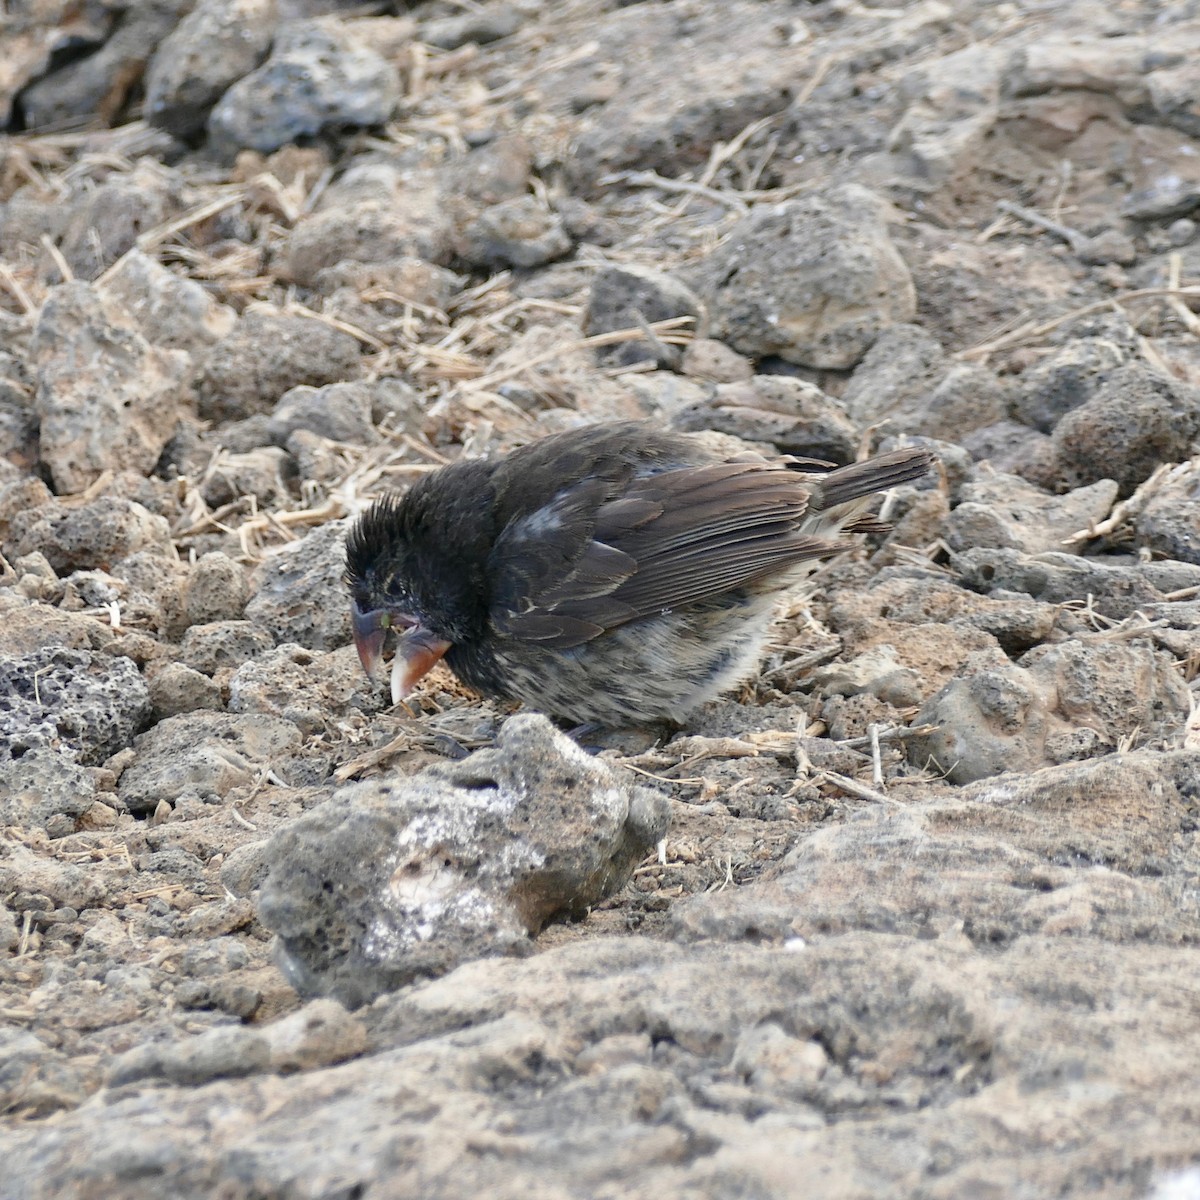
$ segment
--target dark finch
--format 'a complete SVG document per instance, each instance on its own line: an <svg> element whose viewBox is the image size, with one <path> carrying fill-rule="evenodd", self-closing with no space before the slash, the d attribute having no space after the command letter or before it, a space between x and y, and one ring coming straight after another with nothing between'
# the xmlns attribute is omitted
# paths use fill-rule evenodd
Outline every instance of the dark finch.
<svg viewBox="0 0 1200 1200"><path fill-rule="evenodd" d="M379 499L357 520L347 539L347 583L352 596L354 637L364 666L371 673L380 663L387 629L398 633L391 683L396 702L442 657L461 680L486 695L509 698L570 721L618 727L683 718L696 707L751 676L758 664L778 600L821 559L848 547L843 535L882 527L864 514L871 494L921 477L934 460L924 448L905 449L824 473L796 461L719 457L689 435L664 433L641 421L589 426L547 437L498 459L461 461L426 475L406 494Z"/></svg>

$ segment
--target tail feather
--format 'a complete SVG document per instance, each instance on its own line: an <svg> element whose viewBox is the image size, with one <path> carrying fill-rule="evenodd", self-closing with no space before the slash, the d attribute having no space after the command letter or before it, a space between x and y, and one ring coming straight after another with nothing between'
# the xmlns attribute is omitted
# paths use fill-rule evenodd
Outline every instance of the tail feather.
<svg viewBox="0 0 1200 1200"><path fill-rule="evenodd" d="M836 469L814 480L810 509L817 511L827 511L861 498L917 479L925 475L936 463L936 456L926 447L909 447Z"/></svg>

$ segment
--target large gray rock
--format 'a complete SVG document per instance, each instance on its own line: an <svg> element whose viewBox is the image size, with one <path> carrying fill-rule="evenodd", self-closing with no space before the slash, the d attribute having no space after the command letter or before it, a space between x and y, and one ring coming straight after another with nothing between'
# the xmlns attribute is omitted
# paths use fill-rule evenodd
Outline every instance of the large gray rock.
<svg viewBox="0 0 1200 1200"><path fill-rule="evenodd" d="M97 184L91 179L78 179L60 205L62 218L60 249L77 279L93 280L123 255L135 248L139 237L177 214L184 200L181 177L159 165L145 160L127 172L114 172Z"/></svg>
<svg viewBox="0 0 1200 1200"><path fill-rule="evenodd" d="M114 1087L148 1077L163 1079L171 1083L196 1085L220 1078L235 1078L271 1070L287 1071L318 1068L356 1056L365 1048L366 1036L362 1023L333 1000L319 999L264 1028L223 1026L198 1035L169 1042L149 1042L128 1051L111 1064L106 1081Z"/></svg>
<svg viewBox="0 0 1200 1200"><path fill-rule="evenodd" d="M1190 1159L1200 1087L1187 1067L1198 1049L1189 997L1200 954L1189 944L1153 944L1133 929L1165 904L1160 882L1051 866L1026 853L978 853L981 839L938 837L924 822L877 809L863 819L824 830L822 847L795 862L780 883L733 888L699 899L682 933L725 928L743 944L677 945L641 936L576 941L525 961L484 960L379 1001L365 1014L369 1049L355 1060L293 1076L275 1074L285 1039L269 1024L164 1051L172 1074L203 1078L237 1060L217 1051L247 1033L270 1044L252 1051L258 1074L202 1084L110 1089L99 1102L47 1124L19 1124L7 1140L3 1200L72 1200L120 1189L131 1200L248 1192L331 1197L350 1193L553 1200L570 1196L670 1200L707 1196L791 1196L799 1179L814 1197L954 1197L989 1194L1095 1196L1091 1172L1104 1171L1112 1200L1145 1198L1147 1179ZM814 903L886 918L890 905L912 913L911 933L862 929L803 937L788 929ZM1029 933L996 950L1004 906L1024 914ZM963 893L979 900L964 918L928 916ZM333 1044L354 1053L353 1026L339 1016ZM1145 1150L1131 1180L1128 1155L1131 1135ZM1047 1129L1087 1130L1086 1137L1046 1139ZM982 825L987 805L968 808Z"/></svg>
<svg viewBox="0 0 1200 1200"><path fill-rule="evenodd" d="M281 717L293 723L307 735L316 735L350 716L375 713L384 706L384 691L365 675L354 648L346 647L327 653L315 652L294 644L284 643L239 666L229 681L229 711L244 713L265 713Z"/></svg>
<svg viewBox="0 0 1200 1200"><path fill-rule="evenodd" d="M1109 562L1061 552L1047 552L1032 556L1011 549L971 547L954 556L954 567L966 587L987 593L1019 592L1053 605L1091 600L1095 610L1108 618L1122 620L1143 608L1163 601L1165 592L1200 585L1200 569L1182 564Z"/></svg>
<svg viewBox="0 0 1200 1200"><path fill-rule="evenodd" d="M234 788L252 785L260 772L279 765L283 758L297 749L302 738L294 725L273 716L239 716L210 712L193 712L161 721L136 741L137 755L119 780L119 796L134 814L152 813L161 801L171 803L186 795L214 803L226 797Z"/></svg>
<svg viewBox="0 0 1200 1200"><path fill-rule="evenodd" d="M955 442L969 432L996 422L1007 416L1007 398L1001 382L989 369L973 364L955 363L932 336L917 325L900 323L883 329L858 365L841 398L850 417L860 427L882 425L890 431L937 437Z"/></svg>
<svg viewBox="0 0 1200 1200"><path fill-rule="evenodd" d="M342 578L345 566L344 540L349 521L334 521L315 529L304 537L277 550L263 561L251 579L252 597L245 609L246 617L268 631L278 643L293 642L312 650L327 650L346 645L351 641L349 597Z"/></svg>
<svg viewBox="0 0 1200 1200"><path fill-rule="evenodd" d="M753 442L771 443L782 452L844 464L853 461L860 437L841 404L810 382L785 376L757 375L747 381L718 384L701 400L687 403L672 415L672 425L686 431L714 430Z"/></svg>
<svg viewBox="0 0 1200 1200"><path fill-rule="evenodd" d="M440 191L430 175L414 178L411 172L402 178L390 179L371 188L356 189L347 185L339 194L336 188L321 209L298 220L281 251L277 267L282 276L305 286L319 285L326 293L349 282L363 291L374 286L426 303L448 299L451 292L446 276L418 279L418 288L412 287L414 271L409 264L420 261L443 262L450 258L449 227L444 215ZM422 286L441 294L422 299Z"/></svg>
<svg viewBox="0 0 1200 1200"><path fill-rule="evenodd" d="M232 621L241 619L249 593L246 573L241 564L221 552L211 552L201 556L188 573L184 591L184 601L187 623L193 625L222 621Z"/></svg>
<svg viewBox="0 0 1200 1200"><path fill-rule="evenodd" d="M109 567L142 551L166 558L171 556L170 528L166 519L149 511L136 501L105 495L86 504L67 506L55 500L19 511L13 515L4 545L5 553L13 558L39 552L55 571L64 575L70 571Z"/></svg>
<svg viewBox="0 0 1200 1200"><path fill-rule="evenodd" d="M916 62L901 79L898 91L908 104L903 116L888 133L889 161L900 167L909 178L905 181L923 194L971 171L989 149L989 138L995 127L1000 88L1000 75L1008 57L1007 47L974 40L961 49Z"/></svg>
<svg viewBox="0 0 1200 1200"><path fill-rule="evenodd" d="M0 775L0 825L28 830L42 827L56 837L73 831L78 818L88 811L95 798L96 786L91 773L72 760L71 753L40 746L7 763Z"/></svg>
<svg viewBox="0 0 1200 1200"><path fill-rule="evenodd" d="M1200 389L1166 377L1148 365L1132 363L1111 371L1103 385L1084 403L1068 412L1054 428L1053 439L1061 481L1071 487L1102 479L1116 479L1123 495L1130 495L1161 463L1179 461L1189 456L1200 431Z"/></svg>
<svg viewBox="0 0 1200 1200"><path fill-rule="evenodd" d="M187 351L194 356L201 354L231 330L236 321L236 314L231 308L217 302L201 284L169 270L154 259L138 250L131 250L123 256L104 282L102 293L116 298L138 323L144 336L155 345Z"/></svg>
<svg viewBox="0 0 1200 1200"><path fill-rule="evenodd" d="M88 1094L79 1073L65 1055L47 1045L33 1034L10 1026L0 1030L0 1106L9 1111L18 1108L31 1115L45 1116L58 1110L76 1107Z"/></svg>
<svg viewBox="0 0 1200 1200"><path fill-rule="evenodd" d="M1103 479L1063 495L1053 496L1016 476L997 473L984 474L960 488L961 501L949 516L947 542L953 550L987 547L1011 547L1031 554L1060 550L1068 538L1107 517L1116 501L1118 486L1112 479Z"/></svg>
<svg viewBox="0 0 1200 1200"><path fill-rule="evenodd" d="M885 327L914 318L917 298L909 271L886 231L884 202L859 185L846 185L773 206L761 206L741 221L718 248L687 275L709 307L714 335L740 352L756 357L771 355L812 368L845 369L856 365Z"/></svg>
<svg viewBox="0 0 1200 1200"><path fill-rule="evenodd" d="M381 382L354 381L317 388L302 385L291 389L280 398L269 417L267 425L268 434L278 445L285 446L291 434L298 430L307 430L327 439L359 445L372 445L380 439L372 423L373 407L377 397L385 396L389 389Z"/></svg>
<svg viewBox="0 0 1200 1200"><path fill-rule="evenodd" d="M204 362L201 396L202 414L215 418L239 418L270 410L284 392L299 385L321 386L357 376L359 369L359 345L352 336L311 318L256 308L246 313L223 339L212 347Z"/></svg>
<svg viewBox="0 0 1200 1200"><path fill-rule="evenodd" d="M224 707L219 684L208 676L182 663L172 662L165 665L148 679L149 692L156 719L160 720L201 709L220 710Z"/></svg>
<svg viewBox="0 0 1200 1200"><path fill-rule="evenodd" d="M386 58L358 42L339 22L295 21L281 27L266 63L230 87L212 111L208 123L210 138L218 149L231 155L245 148L268 154L284 145L333 127L382 125L393 113L401 94L399 72Z"/></svg>
<svg viewBox="0 0 1200 1200"><path fill-rule="evenodd" d="M129 659L91 651L48 646L22 656L0 656L0 761L18 759L35 748L64 749L86 763L99 763L126 745L150 720L151 709L147 688L135 665Z"/></svg>
<svg viewBox="0 0 1200 1200"><path fill-rule="evenodd" d="M201 0L159 45L147 68L145 112L150 123L180 138L190 138L202 130L211 108L230 86L251 72L265 57L275 31L277 8L276 0Z"/></svg>
<svg viewBox="0 0 1200 1200"><path fill-rule="evenodd" d="M130 469L146 475L152 469L176 424L189 364L186 353L151 346L137 329L136 322L114 301L105 299L85 283L69 283L55 289L46 300L35 333L33 348L37 382L36 406L40 421L40 452L59 493L79 492L93 482L104 470Z"/></svg>
<svg viewBox="0 0 1200 1200"><path fill-rule="evenodd" d="M640 266L611 264L598 271L592 282L583 319L584 332L593 335L628 329L676 317L693 317L692 332L698 331L703 313L703 304L691 288L667 273ZM598 349L598 357L601 361L624 365L647 360L664 367L678 365L680 352L663 344L656 346L643 338Z"/></svg>
<svg viewBox="0 0 1200 1200"><path fill-rule="evenodd" d="M90 14L78 23L72 8L29 6L23 10L46 20L51 28L42 30L41 42L48 52L58 51L47 65L53 68L20 92L20 103L26 129L69 125L81 120L113 125L143 73L147 59L172 26L179 6L174 0L148 0L131 6L119 16L99 46L88 46L96 36L101 14ZM62 50L75 51L87 47L91 52L62 54ZM68 27L60 32L54 28L61 20ZM106 21L113 21L115 14L105 13Z"/></svg>
<svg viewBox="0 0 1200 1200"><path fill-rule="evenodd" d="M531 938L555 912L581 912L623 885L641 857L665 833L668 811L664 797L621 778L535 714L512 717L500 731L494 749L479 751L459 762L431 767L409 782L391 776L343 788L324 806L278 830L265 850L270 872L262 888L259 909L263 922L277 934L281 966L302 993L330 995L353 1007L423 975L440 974L471 958L528 952Z"/></svg>
<svg viewBox="0 0 1200 1200"><path fill-rule="evenodd" d="M802 21L790 12L773 35L765 32L762 8L752 0L725 0L721 5L690 8L681 24L677 10L656 5L623 4L588 21L591 61L565 59L547 46L539 63L539 89L554 108L582 113L564 169L573 191L601 195L611 190L610 173L624 169L651 170L676 179L691 169L702 170L710 151L721 142L728 143L755 120L784 112L811 75L811 44ZM686 46L686 68L678 56Z"/></svg>
<svg viewBox="0 0 1200 1200"><path fill-rule="evenodd" d="M532 194L505 199L486 208L464 224L455 243L456 252L468 266L499 271L507 267L532 268L562 257L570 251L573 244L561 218Z"/></svg>
<svg viewBox="0 0 1200 1200"><path fill-rule="evenodd" d="M1019 390L1014 406L1015 415L1026 424L1044 433L1050 433L1065 415L1089 401L1105 384L1112 373L1129 362L1137 355L1136 343L1131 347L1116 335L1073 339L1049 357L1037 363L1021 375Z"/></svg>
<svg viewBox="0 0 1200 1200"><path fill-rule="evenodd" d="M1178 668L1168 656L1136 642L1083 642L1077 640L1033 648L1015 665L968 661L960 674L920 708L913 725L934 727L932 732L908 739L909 758L915 764L936 766L954 783L968 783L1008 771L1029 771L1050 764L1091 757L1116 747L1122 737L1149 739L1180 734L1189 713L1190 693Z"/></svg>
<svg viewBox="0 0 1200 1200"><path fill-rule="evenodd" d="M1135 522L1138 544L1147 547L1157 554L1194 564L1200 564L1200 469L1194 461L1181 465L1171 472L1136 516Z"/></svg>
<svg viewBox="0 0 1200 1200"><path fill-rule="evenodd" d="M185 633L180 643L179 660L194 670L213 677L222 671L231 671L269 649L271 645L270 634L249 620L226 620L193 625Z"/></svg>

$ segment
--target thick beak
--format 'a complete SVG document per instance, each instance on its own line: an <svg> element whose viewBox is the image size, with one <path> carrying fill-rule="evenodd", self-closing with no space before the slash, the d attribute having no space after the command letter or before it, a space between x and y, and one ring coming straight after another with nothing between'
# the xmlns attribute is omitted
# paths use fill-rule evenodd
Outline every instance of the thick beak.
<svg viewBox="0 0 1200 1200"><path fill-rule="evenodd" d="M416 684L445 654L451 648L451 643L442 639L418 624L404 633L398 640L391 675L391 694L393 704L397 704L411 693Z"/></svg>
<svg viewBox="0 0 1200 1200"><path fill-rule="evenodd" d="M386 611L380 610L365 611L355 603L352 607L352 628L354 642L364 669L368 675L373 678L382 662L383 648L387 630L391 624L390 616Z"/></svg>
<svg viewBox="0 0 1200 1200"><path fill-rule="evenodd" d="M395 629L399 634L391 674L391 689L393 705L409 695L417 683L449 650L451 643L440 639L410 616L381 610L364 610L354 603L352 607L352 627L354 641L365 672L373 679L382 661L384 644L388 628Z"/></svg>

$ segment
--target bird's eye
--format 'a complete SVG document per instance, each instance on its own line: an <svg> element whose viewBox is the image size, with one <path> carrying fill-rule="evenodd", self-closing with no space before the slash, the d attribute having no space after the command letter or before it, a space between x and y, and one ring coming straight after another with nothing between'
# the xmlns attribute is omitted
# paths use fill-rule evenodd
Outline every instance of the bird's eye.
<svg viewBox="0 0 1200 1200"><path fill-rule="evenodd" d="M407 596L407 590L402 581L396 577L392 577L385 583L384 590L390 601L401 601Z"/></svg>

